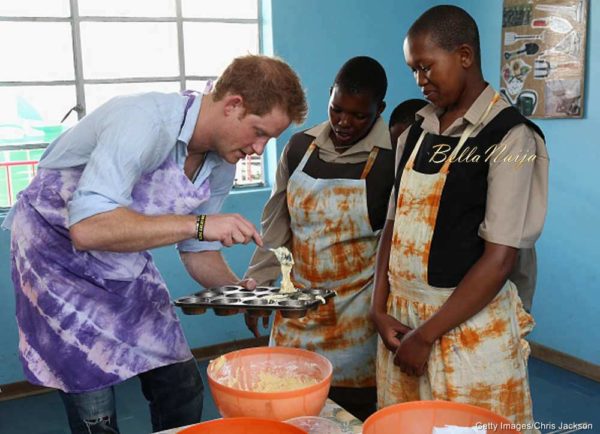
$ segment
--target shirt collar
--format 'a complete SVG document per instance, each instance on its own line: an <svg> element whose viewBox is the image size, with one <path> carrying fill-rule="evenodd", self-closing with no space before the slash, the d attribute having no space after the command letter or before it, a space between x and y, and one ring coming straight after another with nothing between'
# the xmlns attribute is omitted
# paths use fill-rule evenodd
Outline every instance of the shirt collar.
<svg viewBox="0 0 600 434"><path fill-rule="evenodd" d="M487 108L495 94L493 87L488 84L481 94L475 100L467 111L464 116L456 120L453 125L460 125L464 123L464 121L474 124L480 120L480 116ZM432 104L428 104L416 113L416 119L423 119L421 126L425 131L431 132L437 134L442 134L445 132L439 131L439 118L443 113L445 109L438 108ZM453 129L452 125L450 129Z"/></svg>
<svg viewBox="0 0 600 434"><path fill-rule="evenodd" d="M495 90L488 84L481 94L477 98L472 104L463 117L467 121L472 124L479 122L482 115L486 110L491 102L495 94Z"/></svg>
<svg viewBox="0 0 600 434"><path fill-rule="evenodd" d="M185 119L177 140L183 142L187 145L191 139L197 120L200 111L202 99L203 94L196 94L193 102L185 116ZM189 96L185 96L185 103L187 103Z"/></svg>
<svg viewBox="0 0 600 434"><path fill-rule="evenodd" d="M432 104L428 104L418 111L415 116L417 120L422 120L421 127L424 130L428 132L437 134L439 130L439 116L443 113L443 109L437 107Z"/></svg>
<svg viewBox="0 0 600 434"><path fill-rule="evenodd" d="M369 152L375 147L383 149L392 149L388 126L380 115L375 122L369 133L362 139L356 143L342 154L349 155L364 152ZM329 136L332 127L328 120L305 131L305 134L315 137L314 141L316 146L330 151L337 152L332 141Z"/></svg>

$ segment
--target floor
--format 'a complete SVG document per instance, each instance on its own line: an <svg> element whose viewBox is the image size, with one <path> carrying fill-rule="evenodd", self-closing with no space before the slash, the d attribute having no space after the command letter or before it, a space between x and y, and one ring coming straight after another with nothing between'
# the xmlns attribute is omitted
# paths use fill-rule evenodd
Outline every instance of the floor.
<svg viewBox="0 0 600 434"><path fill-rule="evenodd" d="M580 432L587 434L600 433L600 384L536 359L530 359L530 379L533 397L535 418L541 425L542 433L551 433L561 428L561 424L587 423L593 426ZM0 403L0 434L24 433L29 434L68 434L68 428L61 401L57 393L49 393L41 395ZM139 383L135 378L117 387L117 401L119 424L123 434L151 433L148 409L139 389ZM204 414L203 418L207 420L219 417L218 413L209 392L205 374L207 362L200 362L207 391L205 395Z"/></svg>

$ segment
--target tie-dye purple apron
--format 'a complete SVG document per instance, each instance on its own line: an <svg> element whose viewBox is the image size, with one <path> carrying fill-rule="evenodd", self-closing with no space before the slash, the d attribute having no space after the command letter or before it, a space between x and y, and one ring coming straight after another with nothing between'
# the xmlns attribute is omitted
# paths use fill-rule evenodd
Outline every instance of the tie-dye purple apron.
<svg viewBox="0 0 600 434"><path fill-rule="evenodd" d="M67 205L76 189L83 167L65 169L41 169L28 188L22 192L16 205L11 238L12 275L16 296L16 313L19 331L19 351L26 376L29 382L72 392L92 391L112 385L145 371L190 359L192 355L170 301L168 290L149 252L119 253L75 250L69 236ZM130 209L148 215L171 214L190 214L211 195L208 179L201 186L194 186L173 159L168 158L159 168L143 175L133 187Z"/></svg>

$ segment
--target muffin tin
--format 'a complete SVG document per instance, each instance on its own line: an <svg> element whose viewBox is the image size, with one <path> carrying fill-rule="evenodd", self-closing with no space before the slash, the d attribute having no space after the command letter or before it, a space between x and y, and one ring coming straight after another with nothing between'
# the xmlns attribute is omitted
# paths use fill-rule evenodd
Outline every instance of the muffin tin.
<svg viewBox="0 0 600 434"><path fill-rule="evenodd" d="M246 312L254 316L268 316L273 311L280 311L284 318L297 318L304 317L310 309L315 309L324 303L317 297L321 297L327 302L329 298L336 296L335 291L326 289L301 289L297 292L286 294L280 294L280 288L261 286L252 291L240 286L233 285L209 289L174 300L174 304L182 309L185 314L193 315L205 313L208 308L213 308L215 315L229 315Z"/></svg>

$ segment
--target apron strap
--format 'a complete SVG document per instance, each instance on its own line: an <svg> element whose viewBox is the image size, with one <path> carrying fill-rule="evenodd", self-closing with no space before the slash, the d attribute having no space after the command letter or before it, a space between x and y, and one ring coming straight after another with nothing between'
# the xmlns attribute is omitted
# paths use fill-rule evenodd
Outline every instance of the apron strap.
<svg viewBox="0 0 600 434"><path fill-rule="evenodd" d="M298 170L302 171L308 160L316 148L316 144L313 140L307 149L307 150L299 163L294 171Z"/></svg>
<svg viewBox="0 0 600 434"><path fill-rule="evenodd" d="M455 160L464 144L476 128L486 119L495 103L500 99L500 95L496 92L490 103L484 112L476 122L467 126L461 135L458 143L449 157L445 160L444 164L440 170L440 173L448 173L450 164ZM412 170L416 156L427 133L425 130L423 130L409 158L405 167L405 170Z"/></svg>
<svg viewBox="0 0 600 434"><path fill-rule="evenodd" d="M469 137L472 133L479 125L485 121L491 111L492 108L495 104L500 98L499 93L495 93L494 97L492 99L486 109L475 123L468 125L463 132L461 136L457 145L451 154L449 158L448 157L439 173L448 173L450 164L455 160L464 144Z"/></svg>
<svg viewBox="0 0 600 434"><path fill-rule="evenodd" d="M374 164L377 157L379 151L379 147L373 147L372 151L371 151L367 160L364 168L361 175L360 179L366 179Z"/></svg>
<svg viewBox="0 0 600 434"><path fill-rule="evenodd" d="M362 180L366 178L374 165L376 159L379 152L379 148L374 146L369 155L362 172L360 178ZM316 143L313 141L309 146L303 157L297 167L297 169L302 170L306 164L308 160L316 148Z"/></svg>
<svg viewBox="0 0 600 434"><path fill-rule="evenodd" d="M427 133L424 129L422 131L417 142L412 151L408 161L407 162L405 166L405 170L412 170L414 165L414 162L423 141Z"/></svg>

